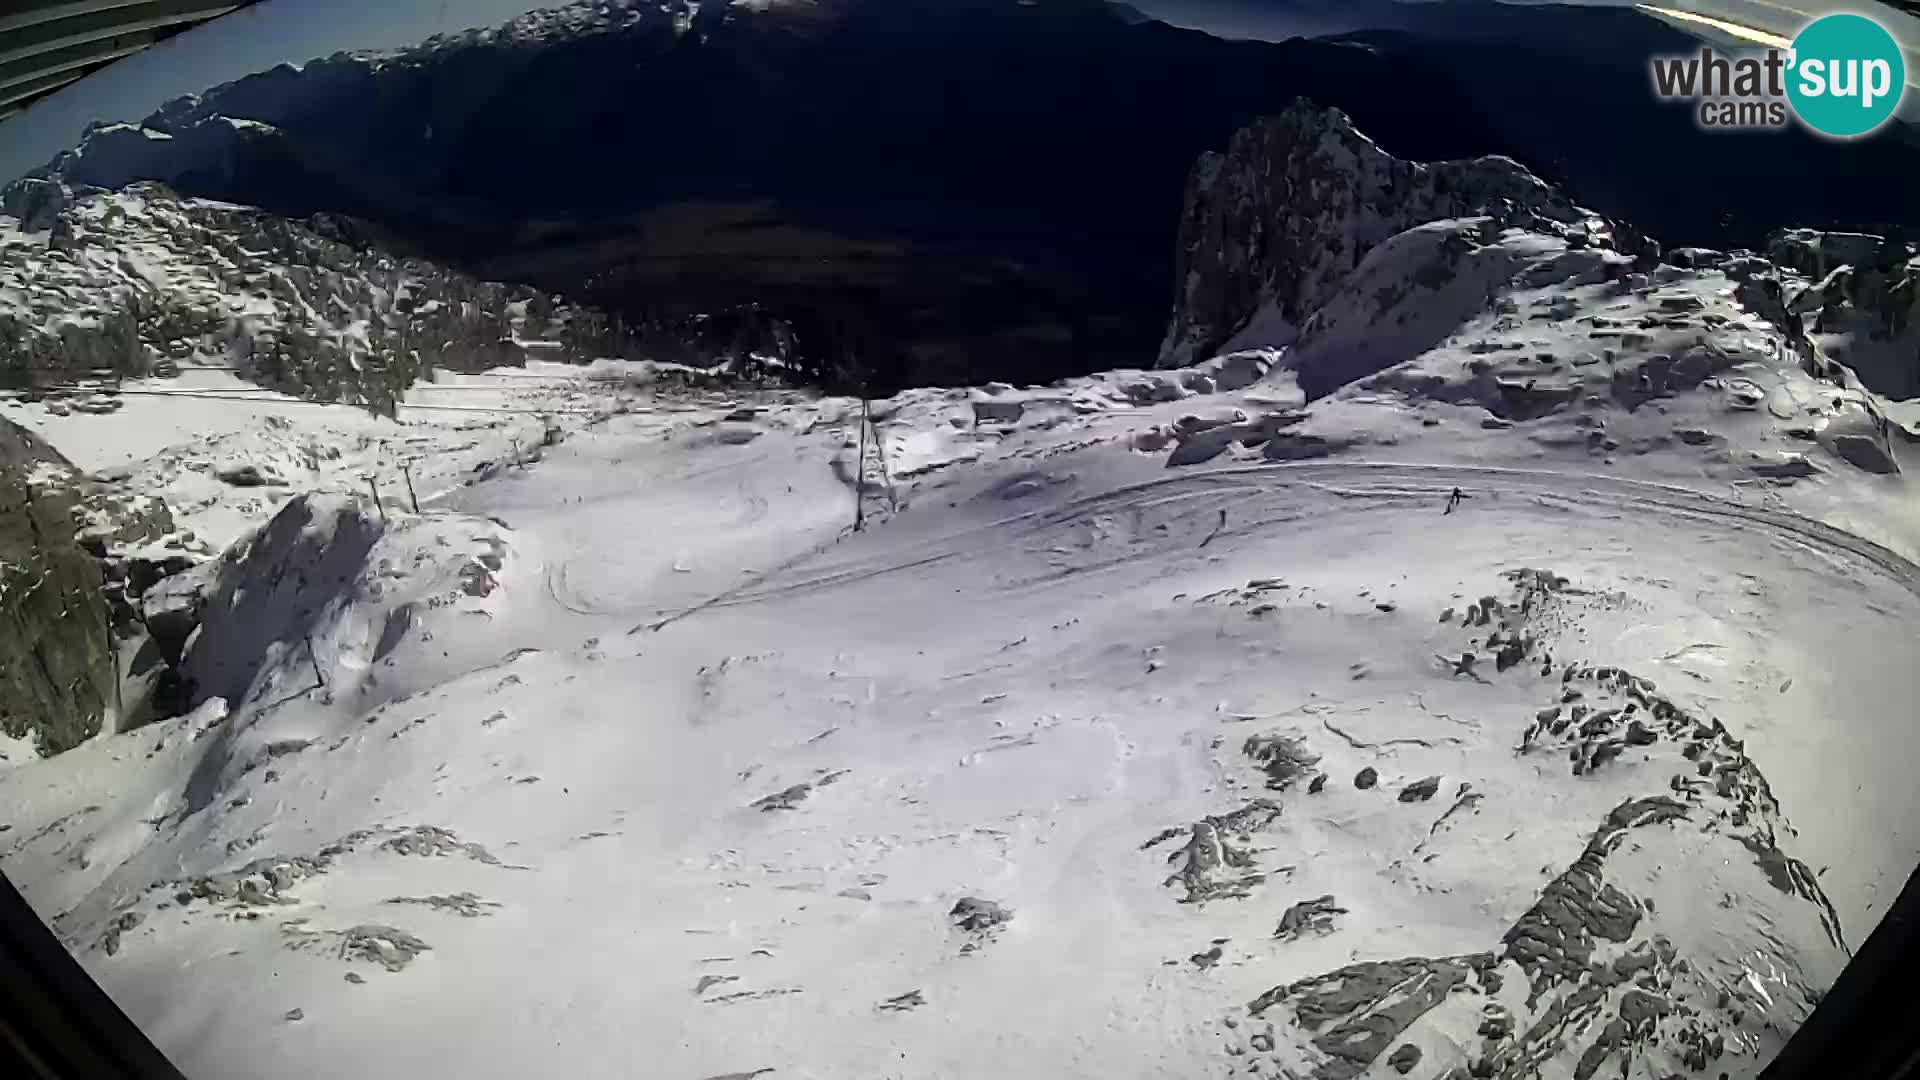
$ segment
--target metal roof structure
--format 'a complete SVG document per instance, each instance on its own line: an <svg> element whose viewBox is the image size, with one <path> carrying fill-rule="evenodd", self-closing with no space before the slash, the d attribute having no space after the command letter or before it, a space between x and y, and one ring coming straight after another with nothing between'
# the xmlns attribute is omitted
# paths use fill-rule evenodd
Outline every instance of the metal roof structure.
<svg viewBox="0 0 1920 1080"><path fill-rule="evenodd" d="M37 99L107 64L140 51L203 22L253 4L258 0L0 0L0 121Z"/></svg>

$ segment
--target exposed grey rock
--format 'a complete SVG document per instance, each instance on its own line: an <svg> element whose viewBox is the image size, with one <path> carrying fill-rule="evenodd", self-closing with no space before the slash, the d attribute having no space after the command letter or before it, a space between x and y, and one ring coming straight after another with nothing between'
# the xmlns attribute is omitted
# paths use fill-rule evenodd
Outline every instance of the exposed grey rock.
<svg viewBox="0 0 1920 1080"><path fill-rule="evenodd" d="M120 947L122 935L136 927L144 920L144 914L136 910L131 910L120 913L112 919L96 944L96 948L110 956L116 955Z"/></svg>
<svg viewBox="0 0 1920 1080"><path fill-rule="evenodd" d="M1530 378L1524 381L1509 379L1495 379L1495 388L1499 396L1500 415L1488 419L1504 418L1511 421L1523 421L1550 415L1564 410L1579 397L1578 387L1542 381ZM1483 428L1489 426L1483 421Z"/></svg>
<svg viewBox="0 0 1920 1080"><path fill-rule="evenodd" d="M1788 829L1763 778L1723 723L1701 719L1660 694L1656 684L1623 668L1570 663L1565 677L1590 683L1605 705L1556 706L1536 713L1530 728L1538 733L1557 724L1624 726L1628 737L1603 744L1617 751L1630 743L1698 762L1703 781L1675 778L1675 794L1626 799L1607 814L1574 862L1544 886L1537 900L1504 935L1498 955L1355 965L1270 990L1249 1005L1256 1016L1282 1004L1281 1016L1327 1057L1306 1074L1321 1080L1343 1080L1392 1063L1386 1050L1442 1003L1461 995L1480 997L1477 1033L1484 1043L1462 1072L1470 1077L1515 1080L1539 1076L1668 1075L1685 1070L1709 1071L1723 1056L1757 1054L1777 1045L1817 999L1821 971L1831 978L1845 958L1838 918L1811 870L1776 845ZM1789 905L1728 922L1788 989L1763 1001L1726 994L1722 978L1730 958L1710 946L1691 961L1667 934L1645 885L1659 882L1657 868L1703 859L1735 865L1743 853ZM1482 610L1498 606L1517 631L1532 617L1553 616L1552 604L1563 594L1582 595L1557 574L1515 572L1519 602L1509 605L1483 597ZM1435 1016L1414 1042L1457 1039L1459 1015ZM1503 971L1526 981L1524 1003L1514 1010L1488 996L1500 993ZM1588 759L1598 755L1590 740L1574 732L1575 745ZM1824 933L1832 951L1824 955L1808 931ZM1756 902L1728 894L1722 907Z"/></svg>
<svg viewBox="0 0 1920 1080"><path fill-rule="evenodd" d="M1697 247L1682 247L1668 250L1662 256L1663 260L1675 266L1687 268L1709 268L1719 265L1726 257L1724 253L1713 249Z"/></svg>
<svg viewBox="0 0 1920 1080"><path fill-rule="evenodd" d="M1514 1031L1514 1019L1512 1014L1505 1006L1495 1002L1489 1002L1483 1009L1481 1022L1475 1033L1484 1038L1498 1040L1508 1038Z"/></svg>
<svg viewBox="0 0 1920 1080"><path fill-rule="evenodd" d="M816 790L833 784L845 774L845 770L824 774L816 780L798 783L754 801L750 806L763 812L782 810L794 810Z"/></svg>
<svg viewBox="0 0 1920 1080"><path fill-rule="evenodd" d="M285 482L269 470L263 470L255 464L248 463L217 469L214 476L223 482L236 487L284 486Z"/></svg>
<svg viewBox="0 0 1920 1080"><path fill-rule="evenodd" d="M469 918L488 916L492 913L490 909L499 908L500 904L484 900L470 891L447 895L434 895L419 897L391 897L385 902L390 904L427 906L437 910Z"/></svg>
<svg viewBox="0 0 1920 1080"><path fill-rule="evenodd" d="M501 861L480 844L461 841L454 832L435 826L415 826L390 839L382 842L381 849L400 855L435 857L458 855L489 865L502 865Z"/></svg>
<svg viewBox="0 0 1920 1080"><path fill-rule="evenodd" d="M1285 433L1276 436L1265 445L1264 456L1269 460L1286 461L1311 460L1326 457L1337 451L1345 449L1348 444L1345 440L1321 435L1298 433Z"/></svg>
<svg viewBox="0 0 1920 1080"><path fill-rule="evenodd" d="M1282 940L1292 940L1309 932L1323 934L1332 932L1334 916L1346 914L1349 909L1339 906L1332 895L1327 895L1297 903L1289 907L1282 915L1273 936Z"/></svg>
<svg viewBox="0 0 1920 1080"><path fill-rule="evenodd" d="M1258 1017L1277 1005L1288 1006L1298 1027L1312 1036L1310 1044L1326 1058L1310 1075L1316 1080L1348 1080L1366 1071L1408 1027L1495 960L1489 953L1441 959L1417 958L1359 963L1267 991L1249 1003L1249 1012Z"/></svg>
<svg viewBox="0 0 1920 1080"><path fill-rule="evenodd" d="M29 478L50 468L62 477L72 474L64 459L41 439L8 421L0 419L0 733L36 741L42 756L63 752L97 733L114 696L115 649L101 564L81 543L73 519L81 494L77 481L37 481Z"/></svg>
<svg viewBox="0 0 1920 1080"><path fill-rule="evenodd" d="M1302 740L1284 735L1256 735L1246 739L1241 750L1267 773L1267 788L1275 790L1284 790L1310 771L1320 760L1320 756L1311 752Z"/></svg>
<svg viewBox="0 0 1920 1080"><path fill-rule="evenodd" d="M140 622L146 628L161 656L171 666L178 667L183 660L188 639L201 622L208 580L204 573L181 573L162 579L144 590L139 597Z"/></svg>
<svg viewBox="0 0 1920 1080"><path fill-rule="evenodd" d="M799 783L758 799L750 804L753 808L766 812L777 810L792 810L812 792L811 783Z"/></svg>
<svg viewBox="0 0 1920 1080"><path fill-rule="evenodd" d="M1280 807L1268 799L1257 799L1232 813L1204 818L1190 826L1188 843L1171 854L1167 861L1177 868L1163 883L1168 886L1179 885L1186 891L1181 902L1197 905L1220 899L1241 899L1251 894L1252 889L1266 880L1266 874L1258 868L1250 847L1249 835L1270 825L1280 814Z"/></svg>
<svg viewBox="0 0 1920 1080"><path fill-rule="evenodd" d="M1378 783L1378 773L1374 767L1369 766L1361 769L1355 776L1354 784L1357 789L1364 790L1373 788Z"/></svg>
<svg viewBox="0 0 1920 1080"><path fill-rule="evenodd" d="M361 924L341 932L340 956L344 959L356 959L379 963L391 972L403 971L419 954L432 950L426 943L408 932L391 927L375 924Z"/></svg>
<svg viewBox="0 0 1920 1080"><path fill-rule="evenodd" d="M1228 393L1242 389L1257 382L1271 370L1279 358L1278 350L1271 349L1254 349L1219 355L1196 366L1196 370L1206 373L1213 381L1217 392Z"/></svg>
<svg viewBox="0 0 1920 1080"><path fill-rule="evenodd" d="M29 232L43 231L51 228L71 203L71 193L58 181L34 177L20 178L0 191L0 212L18 219L23 230Z"/></svg>
<svg viewBox="0 0 1920 1080"><path fill-rule="evenodd" d="M984 397L973 400L972 406L976 423L985 422L1010 423L1019 421L1025 412L1025 402L1019 399L1004 399Z"/></svg>
<svg viewBox="0 0 1920 1080"><path fill-rule="evenodd" d="M1883 440L1866 434L1845 434L1834 437L1833 444L1835 452L1849 463L1865 471L1876 474L1894 474L1900 471L1898 463Z"/></svg>
<svg viewBox="0 0 1920 1080"><path fill-rule="evenodd" d="M1405 803L1409 802L1430 800L1437 792L1442 778L1438 776L1429 776L1412 783L1403 788L1398 796L1398 801Z"/></svg>
<svg viewBox="0 0 1920 1080"><path fill-rule="evenodd" d="M1603 881L1602 866L1617 833L1687 817L1687 807L1668 797L1654 796L1624 803L1611 812L1575 864L1544 888L1540 899L1505 935L1506 956L1514 960L1532 979L1535 998L1552 982L1572 977L1587 967L1598 940L1626 942L1639 922L1641 908L1630 897Z"/></svg>
<svg viewBox="0 0 1920 1080"><path fill-rule="evenodd" d="M1409 1043L1398 1047L1388 1057L1388 1063L1398 1074L1405 1075L1411 1072L1421 1059L1422 1055L1420 1048Z"/></svg>
<svg viewBox="0 0 1920 1080"><path fill-rule="evenodd" d="M1775 263L1810 278L1821 278L1838 267L1870 265L1878 261L1888 245L1886 238L1877 235L1798 228L1778 230L1768 238L1766 257Z"/></svg>
<svg viewBox="0 0 1920 1080"><path fill-rule="evenodd" d="M1011 920L1014 913L996 902L976 897L963 897L950 909L949 916L957 927L971 933L983 933Z"/></svg>
<svg viewBox="0 0 1920 1080"><path fill-rule="evenodd" d="M1808 355L1808 371L1843 384L1852 376L1877 393L1896 400L1920 396L1920 256L1911 242L1870 234L1829 232L1807 229L1785 229L1770 236L1766 256L1776 264L1813 282L1792 297L1792 319L1812 318L1806 335L1820 343L1824 359L1831 365L1844 365L1844 373Z"/></svg>
<svg viewBox="0 0 1920 1080"><path fill-rule="evenodd" d="M1225 152L1204 155L1188 180L1175 280L1182 283L1160 359L1161 366L1175 367L1206 359L1257 315L1275 326L1274 344L1288 344L1281 329L1301 326L1372 247L1412 226L1436 220L1487 215L1544 228L1552 226L1607 238L1609 230L1516 163L1501 157L1420 165L1390 156L1356 130L1346 114L1301 101L1236 133ZM1616 243L1637 249L1643 242L1622 232Z"/></svg>

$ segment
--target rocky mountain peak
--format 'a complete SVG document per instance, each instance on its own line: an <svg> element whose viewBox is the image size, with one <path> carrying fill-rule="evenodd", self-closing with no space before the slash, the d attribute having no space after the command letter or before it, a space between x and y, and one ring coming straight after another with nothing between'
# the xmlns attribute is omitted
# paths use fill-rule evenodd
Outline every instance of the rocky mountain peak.
<svg viewBox="0 0 1920 1080"><path fill-rule="evenodd" d="M1225 152L1204 154L1190 176L1178 243L1175 309L1160 355L1160 366L1175 367L1207 359L1258 317L1264 344L1286 343L1374 246L1415 225L1442 219L1489 215L1499 225L1522 225L1580 237L1580 242L1638 253L1658 250L1648 239L1580 207L1511 158L1492 156L1427 164L1397 158L1360 132L1346 114L1299 98L1291 107L1236 132Z"/></svg>

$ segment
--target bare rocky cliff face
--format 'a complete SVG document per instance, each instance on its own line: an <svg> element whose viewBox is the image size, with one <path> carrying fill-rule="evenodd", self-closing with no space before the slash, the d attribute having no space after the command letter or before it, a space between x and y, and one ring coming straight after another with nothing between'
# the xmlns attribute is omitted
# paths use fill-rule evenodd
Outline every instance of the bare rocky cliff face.
<svg viewBox="0 0 1920 1080"><path fill-rule="evenodd" d="M198 554L162 542L175 527L166 501L81 472L36 434L0 418L0 734L16 742L0 752L0 767L69 750L109 727L124 731L153 717L144 688L161 675L152 651L165 635L172 612L157 610L162 583L198 564Z"/></svg>
<svg viewBox="0 0 1920 1080"><path fill-rule="evenodd" d="M1920 247L1896 237L1787 228L1771 236L1765 254L1776 266L1806 279L1782 296L1785 312L1801 322L1806 333L1820 342L1829 358L1852 369L1861 381L1886 397L1905 400L1920 398Z"/></svg>
<svg viewBox="0 0 1920 1080"><path fill-rule="evenodd" d="M1426 164L1396 158L1360 132L1346 114L1301 101L1236 133L1225 152L1204 154L1190 176L1177 247L1175 309L1160 355L1160 366L1177 367L1207 359L1256 322L1262 344L1290 344L1310 315L1323 304L1376 246L1413 226L1442 219L1489 216L1499 223L1581 235L1588 243L1655 255L1658 247L1630 228L1617 227L1586 210L1509 158L1490 157Z"/></svg>
<svg viewBox="0 0 1920 1080"><path fill-rule="evenodd" d="M1695 320L1706 331L1737 329L1731 314L1700 311L1711 304L1659 291L1716 279L1735 313L1750 314L1784 336L1783 355L1805 374L1845 392L1864 415L1862 436L1884 448L1888 417L1920 399L1920 252L1902 237L1796 228L1776 229L1761 251L1680 247L1668 252L1629 223L1606 219L1504 157L1420 164L1387 154L1340 112L1301 102L1236 134L1225 152L1204 154L1192 171L1177 250L1178 289L1158 363L1173 368L1253 349L1267 350L1268 362L1293 371L1310 399L1372 377L1402 385L1417 372L1388 370L1435 354L1444 343L1482 357L1459 366L1501 416L1521 419L1562 408L1580 397L1583 380L1567 369L1544 369L1523 353L1527 324L1592 322L1591 336L1621 339L1598 356L1613 373L1643 353L1649 375L1619 394L1610 382L1604 393L1632 407L1650 394L1641 383L1665 385L1685 344L1669 332ZM1603 283L1622 297L1620 317L1586 316L1572 298L1572 290ZM1485 320L1479 335L1515 336L1514 342L1452 340ZM1863 469L1895 471L1883 449Z"/></svg>
<svg viewBox="0 0 1920 1080"><path fill-rule="evenodd" d="M76 516L79 503L68 465L58 453L29 432L0 419L0 734L24 742L40 754L63 752L97 733L114 702L114 647L99 564L79 543Z"/></svg>

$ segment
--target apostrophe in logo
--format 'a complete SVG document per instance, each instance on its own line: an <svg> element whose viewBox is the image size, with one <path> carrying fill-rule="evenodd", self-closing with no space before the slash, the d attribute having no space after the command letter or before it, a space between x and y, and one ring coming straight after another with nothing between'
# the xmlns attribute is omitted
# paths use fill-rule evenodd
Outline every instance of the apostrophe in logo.
<svg viewBox="0 0 1920 1080"><path fill-rule="evenodd" d="M1830 14L1812 21L1794 39L1788 56L1787 96L1796 114L1812 130L1835 138L1851 138L1872 133L1892 116L1900 104L1905 88L1906 73L1903 53L1892 35L1874 20L1855 14Z"/></svg>

